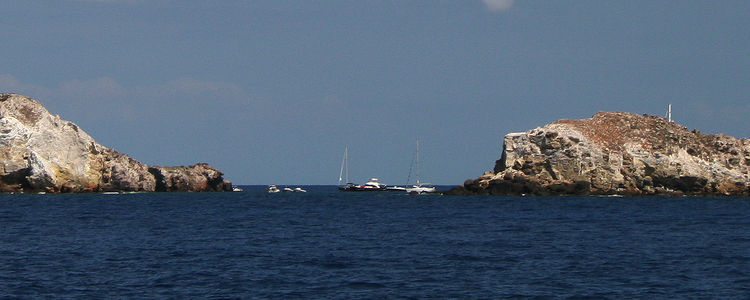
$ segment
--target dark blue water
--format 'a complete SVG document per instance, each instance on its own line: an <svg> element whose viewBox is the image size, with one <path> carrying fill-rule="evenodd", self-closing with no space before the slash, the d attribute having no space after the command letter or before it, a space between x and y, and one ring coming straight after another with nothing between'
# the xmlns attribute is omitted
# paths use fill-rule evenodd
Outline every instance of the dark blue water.
<svg viewBox="0 0 750 300"><path fill-rule="evenodd" d="M415 196L389 193L371 194L337 192L334 187L310 187L306 194L266 194L263 187L246 187L245 192L229 193L93 195L0 195L0 298L399 298L501 298L505 297L564 298L748 298L750 287L750 198L489 197Z"/></svg>

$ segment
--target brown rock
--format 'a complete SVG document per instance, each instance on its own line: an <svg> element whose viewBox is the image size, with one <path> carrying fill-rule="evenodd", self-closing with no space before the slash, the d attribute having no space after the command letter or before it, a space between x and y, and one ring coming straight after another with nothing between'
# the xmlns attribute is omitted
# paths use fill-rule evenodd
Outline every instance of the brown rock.
<svg viewBox="0 0 750 300"><path fill-rule="evenodd" d="M750 195L750 140L734 138L724 135L706 135L696 130L690 131L684 127L660 117L642 115L620 112L601 112L588 119L576 120L562 120L522 133L511 133L505 136L502 155L495 163L494 173L490 177L486 174L471 182L471 186L463 189L475 193L561 195L590 194L603 195L619 194L624 195Z"/></svg>

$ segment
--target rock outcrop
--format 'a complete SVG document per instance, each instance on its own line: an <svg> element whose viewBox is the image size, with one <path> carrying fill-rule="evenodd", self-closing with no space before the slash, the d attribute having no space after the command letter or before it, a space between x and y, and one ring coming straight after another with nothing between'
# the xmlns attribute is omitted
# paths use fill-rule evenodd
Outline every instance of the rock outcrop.
<svg viewBox="0 0 750 300"><path fill-rule="evenodd" d="M522 133L511 133L505 136L501 158L497 160L493 171L488 172L476 179L469 179L462 185L451 190L448 194L521 194L554 195L725 195L746 196L750 194L750 140L736 138L720 134L716 135L703 134L695 130L691 131L684 127L660 117L620 112L601 112L588 119L576 120L562 120Z"/></svg>
<svg viewBox="0 0 750 300"><path fill-rule="evenodd" d="M0 192L43 192L60 193L71 192L146 191L231 191L231 182L223 178L221 172L206 164L198 164L191 166L170 167L148 166L114 150L98 144L89 135L76 125L52 115L36 100L17 94L0 94L0 164Z"/></svg>

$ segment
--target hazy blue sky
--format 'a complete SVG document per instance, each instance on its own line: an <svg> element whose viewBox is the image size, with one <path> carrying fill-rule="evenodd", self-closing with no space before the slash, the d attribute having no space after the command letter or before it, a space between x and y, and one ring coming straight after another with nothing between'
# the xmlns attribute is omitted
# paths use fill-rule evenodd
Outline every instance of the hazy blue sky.
<svg viewBox="0 0 750 300"><path fill-rule="evenodd" d="M341 1L41 0L0 0L0 91L21 93L39 100L53 113L80 126L101 143L149 164L183 165L207 161L237 184L336 184L344 148L349 145L351 181L359 182L374 176L389 184L405 184L417 137L420 141L421 180L438 184L459 184L494 167L505 133L528 130L562 118L587 118L599 111L623 111L663 115L671 101L677 123L706 132L750 138L750 1L513 1L507 0Z"/></svg>

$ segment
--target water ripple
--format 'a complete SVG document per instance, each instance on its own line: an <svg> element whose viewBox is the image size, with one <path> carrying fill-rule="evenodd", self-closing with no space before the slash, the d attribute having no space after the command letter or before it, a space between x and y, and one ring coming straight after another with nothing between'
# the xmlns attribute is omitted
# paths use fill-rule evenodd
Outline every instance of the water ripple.
<svg viewBox="0 0 750 300"><path fill-rule="evenodd" d="M243 193L205 194L140 194L115 197L100 195L0 195L0 298L345 298L520 298L524 299L649 298L742 298L750 293L750 198L608 198L586 197L411 197L395 194L341 194L331 187L310 187L305 195L269 195L260 187L247 187Z"/></svg>

